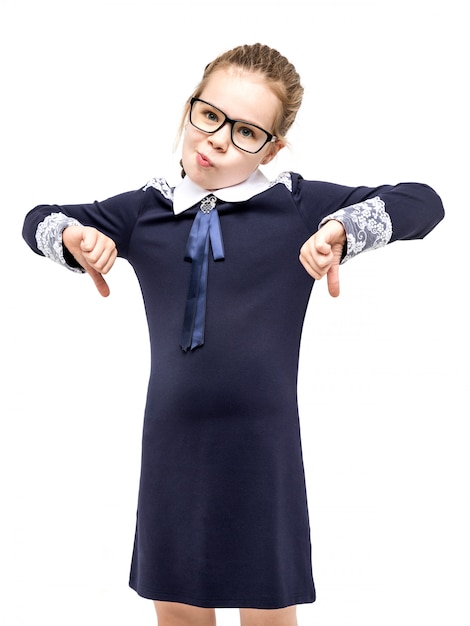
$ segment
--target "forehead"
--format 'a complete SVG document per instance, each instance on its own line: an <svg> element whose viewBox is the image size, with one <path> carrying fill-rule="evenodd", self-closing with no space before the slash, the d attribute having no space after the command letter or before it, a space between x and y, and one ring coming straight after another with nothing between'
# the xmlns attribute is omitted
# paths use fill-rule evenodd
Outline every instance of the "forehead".
<svg viewBox="0 0 470 626"><path fill-rule="evenodd" d="M272 127L280 109L280 101L270 87L268 82L262 75L233 68L216 70L210 77L199 97L215 105L231 118L254 123L265 128Z"/></svg>

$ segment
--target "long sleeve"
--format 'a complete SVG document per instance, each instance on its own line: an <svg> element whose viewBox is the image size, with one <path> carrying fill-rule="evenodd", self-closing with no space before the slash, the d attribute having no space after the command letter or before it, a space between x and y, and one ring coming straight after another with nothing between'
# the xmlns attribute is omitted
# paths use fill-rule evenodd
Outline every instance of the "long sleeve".
<svg viewBox="0 0 470 626"><path fill-rule="evenodd" d="M344 224L347 235L347 249L343 261L351 258L361 252L382 246L397 240L418 239L424 238L444 218L444 210L441 199L435 191L427 185L418 183L401 183L394 186L386 185L374 188L366 187L347 187L324 182L305 181L299 176L293 175L293 195L300 212L312 233L328 219L337 219ZM320 214L321 220L317 221Z"/></svg>
<svg viewBox="0 0 470 626"><path fill-rule="evenodd" d="M26 216L23 228L23 237L33 251L65 266L74 271L82 271L71 264L67 252L63 249L61 235L66 226L75 225L93 226L115 240L119 256L126 256L130 238L136 221L145 199L145 192L141 189L117 195L104 201L87 204L65 205L39 205L30 211Z"/></svg>

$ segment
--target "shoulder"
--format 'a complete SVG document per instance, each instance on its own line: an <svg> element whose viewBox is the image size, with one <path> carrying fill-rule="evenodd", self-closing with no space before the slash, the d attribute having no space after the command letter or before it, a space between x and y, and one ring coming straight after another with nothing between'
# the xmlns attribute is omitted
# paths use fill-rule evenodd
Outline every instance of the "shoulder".
<svg viewBox="0 0 470 626"><path fill-rule="evenodd" d="M291 193L292 191L293 173L285 171L279 174L276 179L269 182L269 188L273 187L280 184L285 186Z"/></svg>
<svg viewBox="0 0 470 626"><path fill-rule="evenodd" d="M324 181L312 180L305 179L301 174L291 171L286 171L281 173L273 180L269 184L269 189L277 188L282 189L287 189L290 193L294 202L302 204L304 202L309 204L314 201L317 202L335 195L339 192L344 191L345 187L340 185Z"/></svg>
<svg viewBox="0 0 470 626"><path fill-rule="evenodd" d="M173 201L174 195L174 187L171 187L165 178L159 177L154 177L147 182L142 188L142 191L145 192L150 189L153 189L160 193L162 196L168 200Z"/></svg>

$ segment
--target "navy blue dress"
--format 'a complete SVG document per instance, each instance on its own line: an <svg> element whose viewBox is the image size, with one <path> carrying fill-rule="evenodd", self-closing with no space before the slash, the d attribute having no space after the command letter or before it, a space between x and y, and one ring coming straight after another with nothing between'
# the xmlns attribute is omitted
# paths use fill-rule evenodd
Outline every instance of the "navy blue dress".
<svg viewBox="0 0 470 626"><path fill-rule="evenodd" d="M119 255L131 262L141 286L149 327L151 346L151 370L143 431L141 480L130 584L142 597L208 607L277 608L315 601L311 564L310 535L297 403L297 373L301 330L313 282L298 261L300 248L324 217L340 209L379 196L394 228L389 240L423 238L443 217L442 201L428 186L412 183L366 189L303 180L297 173L290 176L290 186L281 182L246 201L237 203L220 202L217 206L225 250L224 261L209 261L205 344L185 353L179 345L191 266L184 258L187 240L199 205L175 217L171 199L152 185L93 204L37 207L26 216L23 234L30 247L40 255L35 235L39 224L50 214L59 213L101 230L115 240Z"/></svg>

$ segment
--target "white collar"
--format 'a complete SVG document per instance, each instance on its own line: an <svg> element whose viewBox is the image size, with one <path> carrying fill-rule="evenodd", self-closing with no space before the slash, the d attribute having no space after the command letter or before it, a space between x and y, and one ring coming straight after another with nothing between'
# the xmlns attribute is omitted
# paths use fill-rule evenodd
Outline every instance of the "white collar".
<svg viewBox="0 0 470 626"><path fill-rule="evenodd" d="M187 176L174 188L173 205L174 214L177 215L192 207L198 202L208 195L211 194L223 201L232 202L239 202L247 200L269 188L270 183L264 174L258 168L250 177L241 183L233 186L213 191L209 191L199 186L195 183Z"/></svg>

